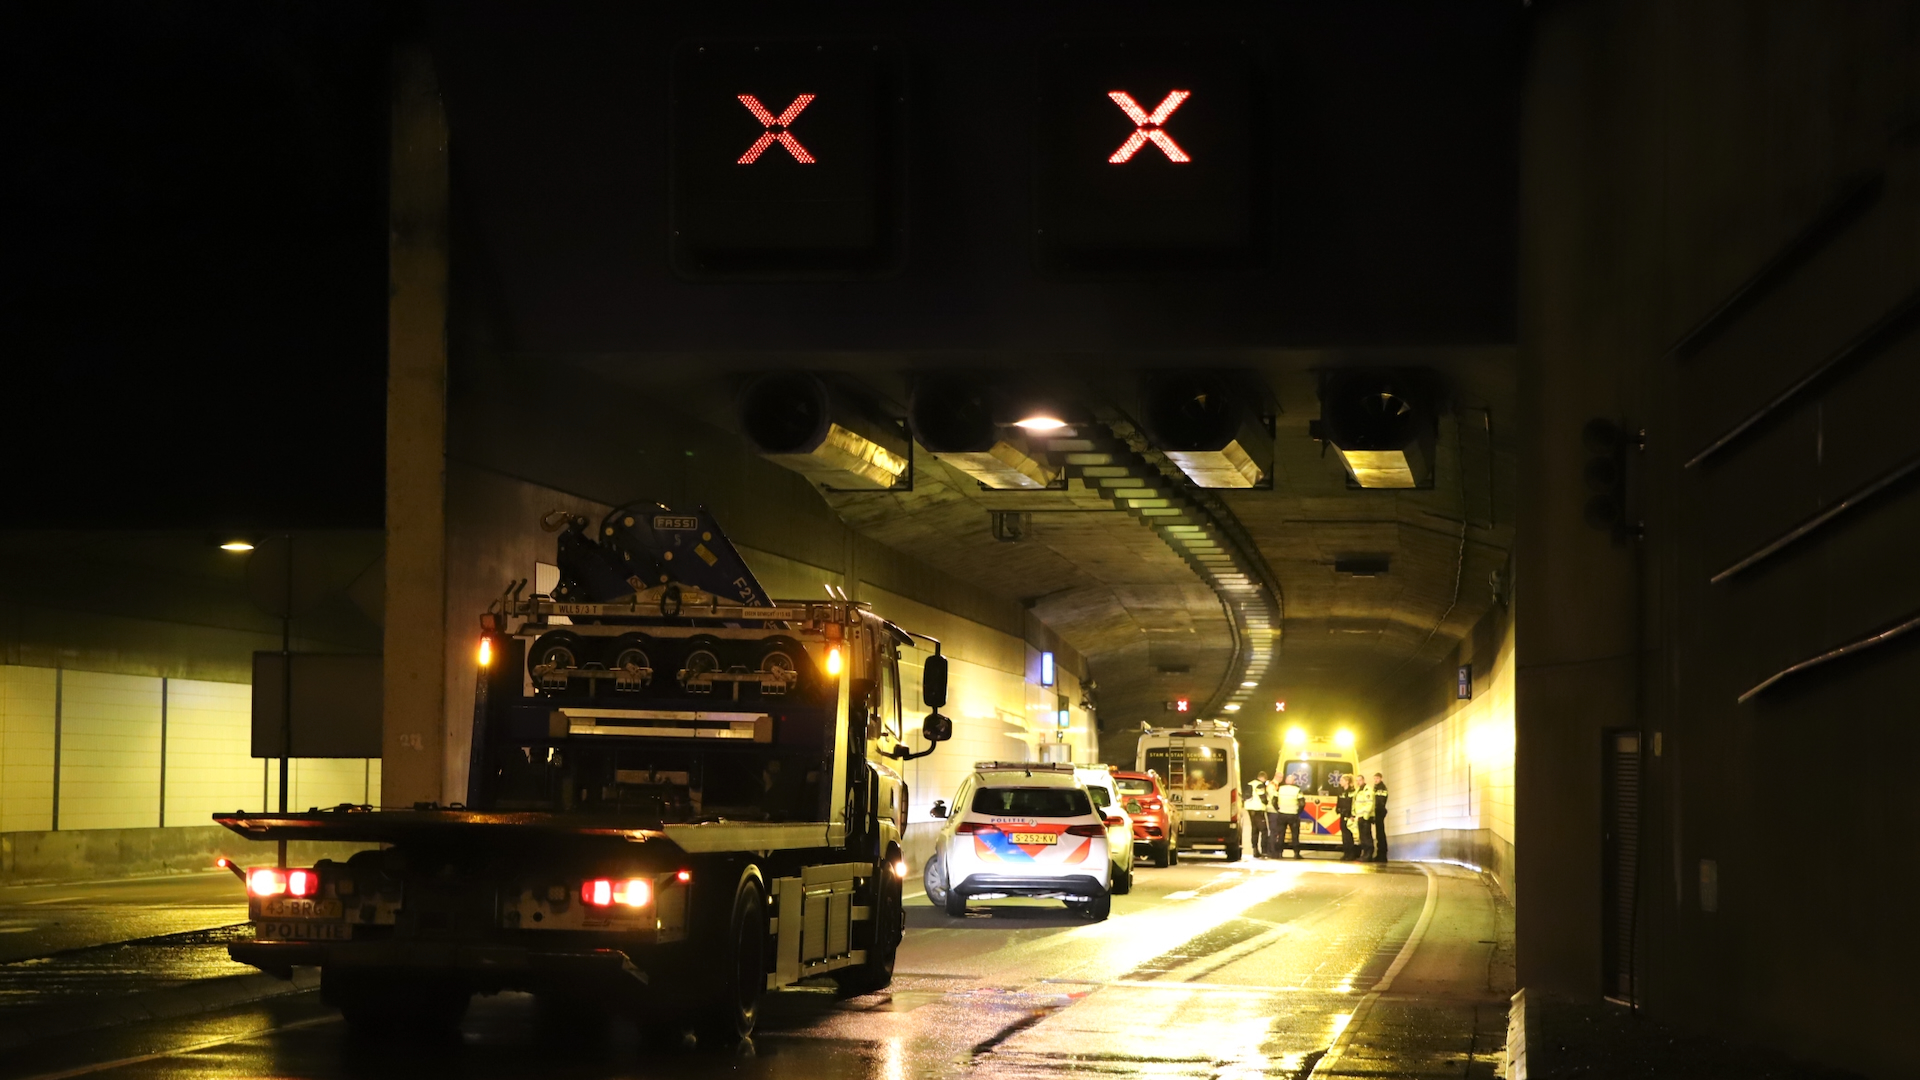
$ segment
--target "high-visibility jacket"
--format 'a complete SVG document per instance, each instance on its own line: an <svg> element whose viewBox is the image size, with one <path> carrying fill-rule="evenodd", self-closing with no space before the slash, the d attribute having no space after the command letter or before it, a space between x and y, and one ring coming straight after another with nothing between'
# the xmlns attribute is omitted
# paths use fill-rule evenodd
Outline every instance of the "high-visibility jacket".
<svg viewBox="0 0 1920 1080"><path fill-rule="evenodd" d="M1354 816L1359 819L1365 820L1373 818L1374 802L1374 792L1372 788L1364 785L1355 790L1353 797L1353 806Z"/></svg>
<svg viewBox="0 0 1920 1080"><path fill-rule="evenodd" d="M1300 807L1300 790L1296 785L1282 783L1275 788L1274 795L1269 804L1269 811L1284 815L1297 815Z"/></svg>
<svg viewBox="0 0 1920 1080"><path fill-rule="evenodd" d="M1245 805L1247 810L1263 812L1268 808L1269 793L1267 789L1269 784L1256 780L1249 783L1249 793Z"/></svg>

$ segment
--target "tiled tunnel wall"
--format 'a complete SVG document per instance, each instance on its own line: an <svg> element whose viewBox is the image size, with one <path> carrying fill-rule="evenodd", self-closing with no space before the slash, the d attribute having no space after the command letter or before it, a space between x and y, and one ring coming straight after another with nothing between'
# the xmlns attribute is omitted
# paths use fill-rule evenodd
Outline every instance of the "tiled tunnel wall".
<svg viewBox="0 0 1920 1080"><path fill-rule="evenodd" d="M0 666L0 833L207 827L214 811L278 807L278 763L250 757L251 688L244 684L18 666ZM378 759L295 759L290 765L289 806L300 808L364 802L380 789Z"/></svg>

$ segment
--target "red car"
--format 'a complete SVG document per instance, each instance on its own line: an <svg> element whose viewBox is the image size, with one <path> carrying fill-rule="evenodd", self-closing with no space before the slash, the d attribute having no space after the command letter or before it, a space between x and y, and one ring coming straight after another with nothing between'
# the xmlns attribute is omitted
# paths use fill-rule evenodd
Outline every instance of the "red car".
<svg viewBox="0 0 1920 1080"><path fill-rule="evenodd" d="M1165 867L1177 861L1177 850L1174 842L1175 825L1170 806L1158 777L1150 772L1129 772L1115 771L1113 776L1122 800L1123 807L1132 818L1135 853L1145 850L1155 867Z"/></svg>

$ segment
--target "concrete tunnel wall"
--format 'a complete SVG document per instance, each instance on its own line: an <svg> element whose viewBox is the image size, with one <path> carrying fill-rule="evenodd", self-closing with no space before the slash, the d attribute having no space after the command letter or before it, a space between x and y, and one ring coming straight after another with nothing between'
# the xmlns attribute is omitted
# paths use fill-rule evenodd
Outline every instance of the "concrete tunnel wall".
<svg viewBox="0 0 1920 1080"><path fill-rule="evenodd" d="M1511 897L1515 880L1515 695L1514 606L1495 605L1446 661L1419 675L1402 705L1403 713L1419 709L1420 720L1359 763L1366 777L1381 773L1390 793L1386 830L1391 858L1461 862L1488 872ZM1456 672L1460 665L1472 665L1472 699L1456 698Z"/></svg>
<svg viewBox="0 0 1920 1080"><path fill-rule="evenodd" d="M1920 453L1911 404L1920 390L1920 335L1908 328L1859 355L1840 352L1920 288L1920 9L1909 3L1809 4L1776 0L1547 4L1536 20L1523 131L1520 596L1517 650L1517 919L1519 979L1530 993L1636 996L1651 1016L1873 1076L1912 1076L1915 1054L1908 1028L1920 943L1906 926L1920 880L1910 841L1920 826L1911 780L1920 761L1920 634L1909 634L1738 700L1777 671L1920 615L1920 493L1911 482L1885 489L1745 572L1711 579ZM1628 517L1645 525L1644 543L1620 542L1583 521L1583 425L1596 416L1646 431L1646 449L1627 456ZM1608 857L1603 739L1625 732L1639 739L1638 857ZM1688 461L1835 356L1845 359L1700 465ZM1682 349L1674 346L1767 266L1780 267ZM1869 192L1838 218L1824 212L1848 192ZM1610 904L1609 880L1628 888Z"/></svg>

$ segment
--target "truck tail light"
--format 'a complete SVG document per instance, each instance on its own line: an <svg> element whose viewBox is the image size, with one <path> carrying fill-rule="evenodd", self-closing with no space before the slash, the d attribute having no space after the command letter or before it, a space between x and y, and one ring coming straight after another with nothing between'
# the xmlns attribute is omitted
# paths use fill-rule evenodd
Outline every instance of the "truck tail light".
<svg viewBox="0 0 1920 1080"><path fill-rule="evenodd" d="M286 872L273 868L256 868L247 872L247 880L248 892L259 897L267 897L285 894L288 886Z"/></svg>
<svg viewBox="0 0 1920 1080"><path fill-rule="evenodd" d="M652 885L650 881L636 878L623 880L603 879L592 879L581 883L581 898L584 904L595 907L608 907L616 905L628 907L641 907L650 903L652 898Z"/></svg>
<svg viewBox="0 0 1920 1080"><path fill-rule="evenodd" d="M289 895L296 897L311 897L319 892L319 877L315 872L305 869L297 869L286 872L286 888Z"/></svg>
<svg viewBox="0 0 1920 1080"><path fill-rule="evenodd" d="M1084 837L1104 837L1106 833L1104 825L1082 824L1069 826L1065 831L1068 835Z"/></svg>

